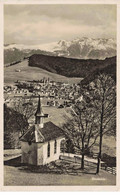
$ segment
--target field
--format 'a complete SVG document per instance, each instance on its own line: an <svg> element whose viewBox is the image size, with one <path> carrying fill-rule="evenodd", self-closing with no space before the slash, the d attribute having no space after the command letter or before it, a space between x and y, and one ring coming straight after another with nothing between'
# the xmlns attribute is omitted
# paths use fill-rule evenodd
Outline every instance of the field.
<svg viewBox="0 0 120 195"><path fill-rule="evenodd" d="M9 186L30 186L51 185L80 185L78 186L85 185L115 185L116 183L116 176L109 173L105 171L101 170L99 175L93 174L88 174L82 173L79 175L74 175L49 173L39 173L25 169L25 167L9 166L5 165L4 168L4 185Z"/></svg>
<svg viewBox="0 0 120 195"><path fill-rule="evenodd" d="M51 107L47 106L48 107L42 107L44 113L49 115L48 118L45 118L45 122L51 121L52 122L58 126L61 126L65 121L65 115L69 115L68 114L70 108L61 108L63 109L55 107ZM31 119L31 122L35 123L34 122L34 118L35 120L34 115Z"/></svg>
<svg viewBox="0 0 120 195"><path fill-rule="evenodd" d="M102 151L102 155L104 153L113 157L117 156L116 155L116 141L114 136L112 136L104 135L103 138ZM97 141L93 149L94 152L97 152L98 151L98 147L95 146L98 146L99 140L98 138Z"/></svg>
<svg viewBox="0 0 120 195"><path fill-rule="evenodd" d="M22 62L12 66L6 67L4 67L4 83L7 84L12 84L18 80L22 81L35 80L39 80L43 78L44 77L48 78L48 77L52 80L57 81L61 81L67 83L76 83L82 80L80 79L82 78L70 78L53 73L47 71L40 68L34 67L32 67L28 66L28 62L29 61L26 60L22 61ZM20 73L19 71L20 69Z"/></svg>

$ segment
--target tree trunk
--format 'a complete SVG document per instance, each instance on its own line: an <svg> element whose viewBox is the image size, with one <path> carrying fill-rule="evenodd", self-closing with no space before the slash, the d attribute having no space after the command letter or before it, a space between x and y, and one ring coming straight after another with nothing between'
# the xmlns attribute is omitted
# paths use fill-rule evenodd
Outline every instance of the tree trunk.
<svg viewBox="0 0 120 195"><path fill-rule="evenodd" d="M104 107L104 99L103 97L102 109L101 114L100 127L100 137L99 150L98 158L97 169L96 174L98 174L100 169L101 155L102 147L102 143L103 129L103 121Z"/></svg>
<svg viewBox="0 0 120 195"><path fill-rule="evenodd" d="M100 134L100 138L99 151L98 158L97 169L96 173L98 174L99 173L100 165L101 157L102 143L102 135L103 131L102 126L101 124Z"/></svg>
<svg viewBox="0 0 120 195"><path fill-rule="evenodd" d="M82 140L82 154L81 165L81 169L84 170L84 137Z"/></svg>
<svg viewBox="0 0 120 195"><path fill-rule="evenodd" d="M84 170L84 154L82 154L81 165L81 169Z"/></svg>
<svg viewBox="0 0 120 195"><path fill-rule="evenodd" d="M98 174L99 173L100 165L101 158L99 156L98 158L97 169L96 174Z"/></svg>

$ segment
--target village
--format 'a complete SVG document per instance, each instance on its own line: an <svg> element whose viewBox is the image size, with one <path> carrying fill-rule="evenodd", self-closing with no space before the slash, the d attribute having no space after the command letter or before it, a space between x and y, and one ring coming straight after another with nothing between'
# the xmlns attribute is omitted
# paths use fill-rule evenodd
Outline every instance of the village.
<svg viewBox="0 0 120 195"><path fill-rule="evenodd" d="M80 100L80 94L79 96L80 90L80 85L78 84L72 84L61 82L56 82L44 77L44 78L40 80L26 81L15 81L17 82L13 85L9 85L11 86L5 85L4 88L4 103L5 103L10 106L11 106L15 99L24 98L28 99L33 98L39 95L45 100L42 101L44 106L55 106L59 108L69 107L72 106L72 102L73 103Z"/></svg>

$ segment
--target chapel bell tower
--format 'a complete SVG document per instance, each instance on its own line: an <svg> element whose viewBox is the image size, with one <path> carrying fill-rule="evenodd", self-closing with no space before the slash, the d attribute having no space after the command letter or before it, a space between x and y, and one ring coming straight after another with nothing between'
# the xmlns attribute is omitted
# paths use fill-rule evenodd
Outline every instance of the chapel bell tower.
<svg viewBox="0 0 120 195"><path fill-rule="evenodd" d="M39 96L38 105L37 110L35 114L35 124L36 124L41 128L45 127L44 126L44 118L45 118L49 116L45 114L45 116L42 110L41 102L40 98L40 94Z"/></svg>

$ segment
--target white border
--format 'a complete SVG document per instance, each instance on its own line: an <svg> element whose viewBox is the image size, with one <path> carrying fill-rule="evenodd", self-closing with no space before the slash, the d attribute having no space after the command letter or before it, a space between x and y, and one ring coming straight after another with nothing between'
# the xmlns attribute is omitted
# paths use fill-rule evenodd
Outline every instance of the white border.
<svg viewBox="0 0 120 195"><path fill-rule="evenodd" d="M120 49L120 21L119 23L120 15L120 1L118 0L83 0L55 0L1 0L0 3L0 21L2 21L0 31L0 57L1 71L1 75L0 79L1 83L0 88L0 117L1 121L2 131L0 131L1 135L0 145L2 150L1 151L1 157L0 161L1 165L1 172L2 174L0 174L1 178L0 177L1 189L3 191L119 191L120 189L120 168L119 164L120 160L120 129L120 124L119 117L118 117L117 124L117 174L117 179L116 186L4 186L3 184L3 138L3 89L3 41L3 28L4 30L3 23L3 5L6 4L117 4L117 116L118 116L120 116L120 109L119 94L120 92L119 87L119 83L120 63L120 57L119 53Z"/></svg>

